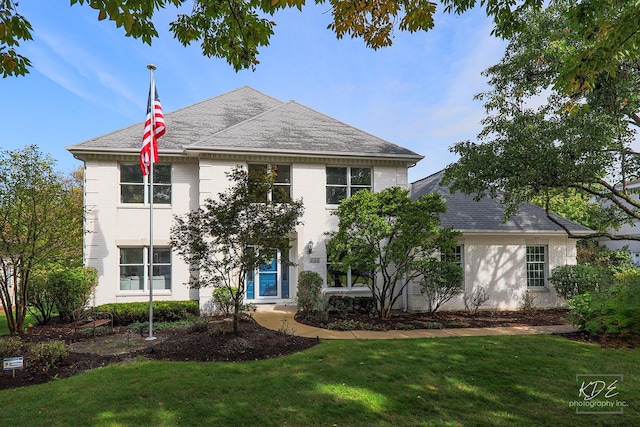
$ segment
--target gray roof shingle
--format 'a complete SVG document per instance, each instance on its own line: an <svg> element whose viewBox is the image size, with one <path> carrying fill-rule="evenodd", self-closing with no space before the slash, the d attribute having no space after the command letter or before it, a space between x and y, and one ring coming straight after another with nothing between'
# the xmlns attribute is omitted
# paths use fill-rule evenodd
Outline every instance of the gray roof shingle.
<svg viewBox="0 0 640 427"><path fill-rule="evenodd" d="M458 192L452 194L447 186L440 184L445 171L441 171L411 184L411 198L415 200L424 194L437 193L446 201L446 212L441 217L441 226L464 232L545 232L564 233L564 230L548 218L544 209L529 203L522 204L516 214L504 222L504 212L499 199L485 198L476 201L472 195L468 195ZM575 234L586 234L593 231L588 228L556 215L563 225Z"/></svg>
<svg viewBox="0 0 640 427"><path fill-rule="evenodd" d="M423 157L412 151L372 135L292 101L285 103L246 86L202 102L171 112L164 112L167 132L160 140L159 151L208 151L229 150L289 153L355 155L381 157L400 157L418 161ZM73 153L92 151L111 151L134 152L140 149L143 122L80 143L67 148Z"/></svg>

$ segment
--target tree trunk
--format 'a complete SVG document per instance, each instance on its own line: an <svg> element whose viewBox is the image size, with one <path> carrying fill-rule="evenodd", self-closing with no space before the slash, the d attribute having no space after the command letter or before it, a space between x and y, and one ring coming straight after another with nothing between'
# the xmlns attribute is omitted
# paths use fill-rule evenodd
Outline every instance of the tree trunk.
<svg viewBox="0 0 640 427"><path fill-rule="evenodd" d="M240 313L240 305L237 299L234 303L233 325L233 331L234 335L237 335L239 330L238 326Z"/></svg>

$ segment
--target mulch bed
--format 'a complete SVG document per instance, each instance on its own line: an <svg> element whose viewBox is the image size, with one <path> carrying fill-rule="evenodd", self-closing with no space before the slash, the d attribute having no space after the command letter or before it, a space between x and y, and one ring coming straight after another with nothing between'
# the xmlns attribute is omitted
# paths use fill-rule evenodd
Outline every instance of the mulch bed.
<svg viewBox="0 0 640 427"><path fill-rule="evenodd" d="M94 368L135 361L141 358L168 361L207 361L238 362L283 356L307 349L319 343L316 338L295 337L282 332L264 328L252 319L240 322L238 335L232 334L232 321L228 318L217 317L208 319L206 328L189 329L156 330L152 341L123 327L117 328L111 334L102 334L94 340L90 334L78 337L74 333L73 325L65 324L40 325L29 328L22 337L23 351L26 366L21 370L0 372L0 390L48 382L55 378L66 378ZM539 310L528 314L520 311L498 312L483 311L473 315L463 312L439 312L433 315L399 313L386 320L364 315L331 315L328 322L315 322L315 326L327 328L331 323L341 323L353 329L367 329L371 330L452 328L547 325L567 324L567 309ZM46 369L30 360L29 344L62 340L70 350L68 356L56 367ZM596 342L584 334L577 333L564 335L570 339L617 347L638 347L638 339L602 339ZM304 323L314 325L313 321L301 319ZM2 336L0 341L10 337Z"/></svg>
<svg viewBox="0 0 640 427"><path fill-rule="evenodd" d="M549 309L547 310L535 310L530 312L520 311L480 311L474 314L462 311L437 312L433 314L407 313L394 313L390 319L382 319L364 314L352 313L330 313L327 321L321 321L311 318L302 318L298 313L295 319L299 322L327 329L372 330L466 328L473 328L558 325L569 323L567 319L568 309Z"/></svg>
<svg viewBox="0 0 640 427"><path fill-rule="evenodd" d="M48 382L55 378L65 378L92 369L114 364L131 362L141 358L169 361L210 361L239 362L277 357L297 352L312 347L320 342L314 338L297 337L264 328L251 319L239 323L239 335L233 334L232 322L225 318L213 318L208 321L206 330L190 331L184 328L154 331L155 340L149 341L139 334L133 334L124 327L116 328L113 333L100 335L94 341L90 334L78 337L74 333L73 325L65 324L40 325L29 328L20 338L24 344L23 354L17 356L24 356L24 369L13 371L0 371L0 390ZM48 369L29 360L28 345L43 342L49 342L57 340L65 342L70 350L68 355L58 366ZM2 336L0 341L10 337Z"/></svg>

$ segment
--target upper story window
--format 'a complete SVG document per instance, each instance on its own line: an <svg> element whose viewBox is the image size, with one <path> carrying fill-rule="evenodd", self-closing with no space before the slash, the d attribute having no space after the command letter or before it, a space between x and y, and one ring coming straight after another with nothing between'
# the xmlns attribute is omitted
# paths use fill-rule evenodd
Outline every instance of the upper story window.
<svg viewBox="0 0 640 427"><path fill-rule="evenodd" d="M341 200L351 196L357 192L363 190L367 190L372 191L372 169L368 167L326 167L326 204L339 204Z"/></svg>
<svg viewBox="0 0 640 427"><path fill-rule="evenodd" d="M546 286L547 258L547 246L526 246L526 271L527 287L542 287Z"/></svg>
<svg viewBox="0 0 640 427"><path fill-rule="evenodd" d="M148 180L143 177L139 164L120 164L120 183L121 203L149 204L149 200L150 186ZM153 202L160 204L171 204L171 165L166 165L154 164L153 179Z"/></svg>
<svg viewBox="0 0 640 427"><path fill-rule="evenodd" d="M249 164L248 169L250 182L257 183L266 173L271 172L275 174L275 180L272 186L253 185L252 189L255 202L271 201L276 202L287 202L291 201L291 166L282 164Z"/></svg>

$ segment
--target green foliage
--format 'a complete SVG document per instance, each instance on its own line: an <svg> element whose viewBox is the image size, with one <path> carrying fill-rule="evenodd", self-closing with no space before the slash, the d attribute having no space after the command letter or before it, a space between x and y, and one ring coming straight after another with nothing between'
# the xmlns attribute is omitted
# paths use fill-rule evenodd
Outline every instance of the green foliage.
<svg viewBox="0 0 640 427"><path fill-rule="evenodd" d="M314 318L323 321L327 320L329 304L329 298L322 290L323 281L321 277L317 272L311 271L301 271L298 278L296 299L298 308L298 312L302 318Z"/></svg>
<svg viewBox="0 0 640 427"><path fill-rule="evenodd" d="M255 172L250 178L248 172L241 166L235 166L227 175L232 184L225 192L219 193L216 199L207 199L202 208L182 216L175 216L171 231L171 242L174 249L188 265L199 272L198 277L192 276L188 285L195 288L206 287L228 288L234 310L234 333L238 332L238 322L243 301L245 296L247 272L254 272L262 264L269 264L277 251L285 255L289 252L290 244L289 236L301 222L299 218L304 210L301 200L282 201L266 200L261 203L255 203L255 195L267 192L273 185L276 177L275 172L266 171L261 175ZM286 256L282 256L282 262L291 264Z"/></svg>
<svg viewBox="0 0 640 427"><path fill-rule="evenodd" d="M37 324L41 325L49 323L53 315L55 308L55 304L48 285L48 274L61 266L49 266L44 269L35 271L30 277L31 285L28 296L28 311L36 320Z"/></svg>
<svg viewBox="0 0 640 427"><path fill-rule="evenodd" d="M361 314L372 315L376 313L375 302L372 297L363 297L339 295L331 295L329 298L329 311L337 312L342 314L352 312Z"/></svg>
<svg viewBox="0 0 640 427"><path fill-rule="evenodd" d="M522 296L520 301L520 305L519 309L526 313L530 315L535 313L534 312L538 309L535 303L536 297L534 293L528 290L526 290Z"/></svg>
<svg viewBox="0 0 640 427"><path fill-rule="evenodd" d="M586 264L609 270L613 274L615 274L631 270L632 271L636 269L631 260L631 255L626 247L621 250L611 250L605 246L599 245L595 240L580 240L577 244L577 258L578 264Z"/></svg>
<svg viewBox="0 0 640 427"><path fill-rule="evenodd" d="M84 308L87 303L97 284L97 270L90 267L78 267L76 268L63 270L55 272L49 275L47 282L47 286L49 294L52 298L62 322L71 322L73 319L73 312Z"/></svg>
<svg viewBox="0 0 640 427"><path fill-rule="evenodd" d="M221 313L225 314L229 314L233 312L233 306L234 297L238 291L236 287L229 288L225 287L217 287L212 290L213 299L216 303Z"/></svg>
<svg viewBox="0 0 640 427"><path fill-rule="evenodd" d="M17 357L21 356L22 347L23 347L21 339L19 337L11 336L9 337L4 337L0 338L0 360L4 358Z"/></svg>
<svg viewBox="0 0 640 427"><path fill-rule="evenodd" d="M180 0L71 0L71 4L88 5L97 11L97 19L110 21L126 35L150 44L159 35L153 23L154 13L171 6L179 10L177 18L168 25L175 38L185 46L198 42L204 56L223 58L236 70L255 68L260 47L268 45L275 26L274 15L278 10L294 7L302 11L305 0L252 0L240 2L198 1L192 3ZM570 2L564 11L567 34L590 42L584 47L566 56L554 85L570 94L592 88L597 78L604 74L615 74L617 60L639 57L640 36L636 26L640 14L636 3L624 0L594 0L586 2ZM317 0L317 3L327 3L333 19L327 27L339 38L349 35L353 38L362 38L367 47L374 49L392 45L395 31L427 31L433 28L437 4L430 0L408 0L355 2L346 0ZM486 13L496 23L492 33L502 38L511 38L525 31L530 23L526 19L527 12L541 10L548 2L541 0L506 1L502 0L443 0L444 12L460 14L478 5L484 6ZM13 0L0 0L0 23L5 29L0 35L0 71L4 76L25 74L31 65L28 59L18 53L19 41L32 39L32 28L28 21L18 13L18 3Z"/></svg>
<svg viewBox="0 0 640 427"><path fill-rule="evenodd" d="M149 302L133 302L131 303L118 303L106 304L96 307L96 311L107 312L113 314L114 326L125 326L137 322L142 323L148 321L149 315ZM191 300L187 301L153 301L154 328L156 322L172 322L187 319L191 317L200 315L198 301Z"/></svg>
<svg viewBox="0 0 640 427"><path fill-rule="evenodd" d="M566 299L572 298L580 294L597 292L609 286L613 283L613 274L609 269L588 264L579 264L575 265L566 265L557 267L553 269L549 282L553 285L559 295Z"/></svg>
<svg viewBox="0 0 640 427"><path fill-rule="evenodd" d="M0 32L0 68L3 78L10 76L21 76L27 73L31 63L27 58L17 53L20 40L32 40L31 32L32 28L30 24L24 17L17 13L17 3L12 0L0 0L0 28L3 28Z"/></svg>
<svg viewBox="0 0 640 427"><path fill-rule="evenodd" d="M602 215L601 205L593 200L593 198L590 194L578 191L572 188L569 188L558 194L549 193L545 195L538 195L533 197L530 202L543 208L547 208L551 211L565 218L594 230L604 230L604 225Z"/></svg>
<svg viewBox="0 0 640 427"><path fill-rule="evenodd" d="M452 146L451 151L459 155L460 160L446 169L445 178L453 190L482 197L501 197L506 217L513 215L521 203L535 200L547 209L549 218L570 233L551 211L559 200L580 202L573 207L566 206L565 212L583 223L597 227L591 237L606 236L613 238L622 237L637 240L639 236L623 236L610 230L640 218L640 203L624 184L638 176L639 162L632 146L640 120L636 113L640 110L640 60L638 56L614 58L611 64L615 72L594 74L590 89L566 92L553 85L563 78L564 66L585 53L594 54L593 50L601 41L592 34L586 37L574 15L578 7L572 0L560 0L541 11L527 11L520 16L524 25L510 41L502 61L485 71L492 89L477 96L484 101L488 116L482 121L483 129L478 136L478 142L464 141ZM609 4L596 0L587 7L601 8L616 15L613 10L616 6L630 12L629 2L614 1ZM587 201L595 198L597 205ZM593 23L591 17L583 21ZM600 32L596 26L591 31Z"/></svg>
<svg viewBox="0 0 640 427"><path fill-rule="evenodd" d="M373 279L368 285L375 302L379 317L389 317L393 305L409 282L432 270L435 256L439 253L449 252L455 247L457 234L451 230L440 229L439 215L445 211L445 204L438 194L425 195L414 201L409 198L407 190L397 187L391 187L376 193L361 191L341 202L334 214L339 218L338 231L328 234L331 238L327 246L329 260L333 268L339 271L368 271Z"/></svg>
<svg viewBox="0 0 640 427"><path fill-rule="evenodd" d="M640 291L640 272L633 272L630 271L616 275L616 284L598 292L580 294L567 301L567 305L570 309L569 318L578 328L596 336L605 334L636 335L640 334Z"/></svg>
<svg viewBox="0 0 640 427"><path fill-rule="evenodd" d="M63 341L51 341L34 344L31 348L31 356L34 362L35 363L41 366L46 370L50 369L56 366L68 356L68 351Z"/></svg>
<svg viewBox="0 0 640 427"><path fill-rule="evenodd" d="M441 261L434 259L424 269L420 283L420 293L427 302L427 308L429 313L435 313L444 304L463 291L461 287L463 280L463 271L460 265L454 262L446 261Z"/></svg>
<svg viewBox="0 0 640 427"><path fill-rule="evenodd" d="M30 279L33 273L55 263L66 263L75 258L82 247L83 227L83 205L77 194L75 181L63 178L54 168L55 162L51 156L42 154L36 146L27 146L22 150L0 151L0 235L0 300L7 316L8 327L11 333L22 333L29 300Z"/></svg>

